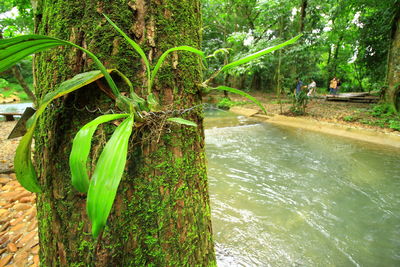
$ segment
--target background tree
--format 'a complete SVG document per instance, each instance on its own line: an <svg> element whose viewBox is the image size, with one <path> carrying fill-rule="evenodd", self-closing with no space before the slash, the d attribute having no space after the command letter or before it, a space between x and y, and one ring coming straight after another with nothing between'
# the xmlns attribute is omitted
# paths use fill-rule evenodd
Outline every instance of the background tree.
<svg viewBox="0 0 400 267"><path fill-rule="evenodd" d="M398 112L400 109L400 1L396 1L395 11L392 18L391 37L388 60L388 69L387 74L388 84L387 101L395 107Z"/></svg>
<svg viewBox="0 0 400 267"><path fill-rule="evenodd" d="M44 115L35 138L36 154L36 164L40 172L40 182L44 192L38 196L37 207L38 211L41 265L46 266L76 266L80 265L113 266L175 266L216 265L212 236L204 151L204 134L202 128L201 98L198 85L201 80L200 62L198 58L189 53L173 53L161 70L155 85L155 93L161 101L164 112L174 111L178 114L184 113L186 118L198 123L199 128L171 125L155 116L137 136L132 137L126 172L121 181L116 199L105 230L99 240L93 240L91 236L82 195L73 189L70 182L68 159L72 139L78 129L99 114L98 107L102 110L113 109L112 101L93 85L56 102ZM35 12L35 32L71 41L84 47L98 55L108 68L117 68L133 80L137 93L141 95L145 82L144 67L138 56L100 14L105 13L131 37L143 47L150 61L154 61L167 49L179 45L200 46L200 6L197 0L186 1L168 0L161 2L139 0L135 2L117 1L94 1L39 0ZM61 47L35 56L34 72L37 96L41 97L54 88L57 84L79 72L86 71L94 68L92 61L78 50ZM98 130L94 143L94 159L110 132L110 126L103 126ZM91 114L83 107L97 111Z"/></svg>
<svg viewBox="0 0 400 267"><path fill-rule="evenodd" d="M3 2L1 7L0 5L0 14L3 14L0 19L0 40L4 37L14 37L17 35L31 33L33 29L33 15L30 0L8 0ZM7 80L16 82L19 84L31 101L35 102L36 98L26 80L26 76L30 81L32 77L31 68L32 61L29 59L21 64L14 65L7 73L0 73L0 78L4 78Z"/></svg>
<svg viewBox="0 0 400 267"><path fill-rule="evenodd" d="M262 47L271 46L280 40L289 38L302 31L303 36L297 44L229 72L231 85L243 89L268 91L292 91L295 79L298 75L306 82L313 78L324 94L330 80L334 76L338 76L343 82L341 91L363 91L378 90L384 87L387 68L387 60L393 14L398 6L398 0L381 1L377 0L306 0L289 1L279 0L238 1L231 0L219 1L207 0L203 2L204 14L204 37L203 44L206 50L211 52L220 47L231 48L228 60L233 60L247 53L258 50ZM235 12L229 12L224 6L235 6Z"/></svg>

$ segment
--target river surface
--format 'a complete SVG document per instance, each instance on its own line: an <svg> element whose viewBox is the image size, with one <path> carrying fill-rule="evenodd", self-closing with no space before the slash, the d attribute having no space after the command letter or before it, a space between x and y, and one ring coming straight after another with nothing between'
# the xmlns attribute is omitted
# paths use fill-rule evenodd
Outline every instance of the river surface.
<svg viewBox="0 0 400 267"><path fill-rule="evenodd" d="M400 152L396 149L298 129L255 122L248 119L225 112L209 111L206 117L206 145L213 228L219 266L400 266Z"/></svg>

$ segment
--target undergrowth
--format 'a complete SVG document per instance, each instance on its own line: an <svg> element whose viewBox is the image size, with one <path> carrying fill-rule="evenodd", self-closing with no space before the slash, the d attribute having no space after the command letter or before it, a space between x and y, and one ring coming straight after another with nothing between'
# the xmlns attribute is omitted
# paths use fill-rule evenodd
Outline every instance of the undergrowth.
<svg viewBox="0 0 400 267"><path fill-rule="evenodd" d="M234 106L243 105L248 103L245 101L234 101L229 98L225 97L221 98L220 98L217 104L217 106L218 108L227 110Z"/></svg>
<svg viewBox="0 0 400 267"><path fill-rule="evenodd" d="M358 122L367 125L376 126L382 128L389 128L400 132L400 114L396 113L396 112L391 105L385 103L375 105L371 108L366 110L361 110L354 114L343 117L343 120L347 122Z"/></svg>

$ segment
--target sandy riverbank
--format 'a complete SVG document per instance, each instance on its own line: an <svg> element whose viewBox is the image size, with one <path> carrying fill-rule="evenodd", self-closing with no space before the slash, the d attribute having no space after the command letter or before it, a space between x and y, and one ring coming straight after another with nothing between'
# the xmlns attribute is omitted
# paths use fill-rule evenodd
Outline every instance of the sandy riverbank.
<svg viewBox="0 0 400 267"><path fill-rule="evenodd" d="M242 115L261 120L265 122L299 128L307 130L320 132L324 133L368 142L400 148L400 132L390 132L373 128L365 128L355 125L337 123L314 119L311 117L293 117L274 114L266 115L262 114L256 109L237 106L231 108L230 111Z"/></svg>

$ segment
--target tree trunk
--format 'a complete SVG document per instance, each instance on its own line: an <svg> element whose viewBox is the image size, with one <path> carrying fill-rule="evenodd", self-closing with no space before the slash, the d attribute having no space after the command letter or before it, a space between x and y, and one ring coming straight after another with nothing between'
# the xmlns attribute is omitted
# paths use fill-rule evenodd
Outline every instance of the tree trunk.
<svg viewBox="0 0 400 267"><path fill-rule="evenodd" d="M11 69L13 75L24 91L31 100L36 104L36 98L26 82L20 70L18 65L14 65ZM0 32L0 39L3 39L3 35L1 29Z"/></svg>
<svg viewBox="0 0 400 267"><path fill-rule="evenodd" d="M386 101L391 104L395 107L397 111L400 111L400 8L398 8L397 14L395 17L394 22L392 28L392 36L391 40L392 40L389 52L388 65L387 79L388 83L388 88L386 96Z"/></svg>
<svg viewBox="0 0 400 267"><path fill-rule="evenodd" d="M298 34L299 34L303 33L305 25L306 11L307 6L308 4L307 0L301 0L300 13L298 29ZM295 55L295 64L292 64L290 68L291 76L294 77L299 77L298 68L297 68L300 62L300 69L301 67L301 61L298 57L296 53Z"/></svg>
<svg viewBox="0 0 400 267"><path fill-rule="evenodd" d="M341 34L335 46L333 57L332 58L331 51L330 49L329 54L327 65L328 72L327 73L327 79L328 89L329 91L330 81L333 77L336 77L337 63L337 61L339 54L341 44L344 37L343 34Z"/></svg>
<svg viewBox="0 0 400 267"><path fill-rule="evenodd" d="M201 108L188 109L202 103L198 85L201 81L201 70L198 57L180 51L169 57L160 71L153 91L161 99L163 110L176 110L175 114L197 122L198 128L171 125L156 118L131 138L127 165L106 228L98 240L93 240L85 209L86 196L77 192L71 185L68 161L72 140L78 129L98 115L98 111L92 113L80 108L87 106L89 110L114 108L112 101L93 85L56 101L45 113L39 123L35 138L35 158L43 193L39 194L37 203L39 228L41 266L215 266L215 255L212 236L204 150L204 136ZM200 4L198 0L130 1L118 1L39 0L35 17L35 32L71 41L95 53L108 68L117 68L130 78L139 94L144 91L145 78L144 67L137 54L106 21L101 13L107 14L125 32L142 46L150 61L154 62L167 49L179 45L200 46ZM79 72L95 69L92 61L78 50L65 47L61 47L40 54L35 57L34 73L36 89L39 98L53 89L55 85ZM92 146L92 167L102 147L115 126L102 125L96 134Z"/></svg>
<svg viewBox="0 0 400 267"><path fill-rule="evenodd" d="M20 85L23 89L24 91L31 100L32 101L36 104L36 98L26 82L17 64L11 68L14 76L17 80Z"/></svg>
<svg viewBox="0 0 400 267"><path fill-rule="evenodd" d="M299 25L298 32L301 33L304 31L305 21L306 14L306 10L308 5L308 0L301 0L300 15Z"/></svg>

